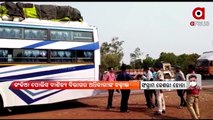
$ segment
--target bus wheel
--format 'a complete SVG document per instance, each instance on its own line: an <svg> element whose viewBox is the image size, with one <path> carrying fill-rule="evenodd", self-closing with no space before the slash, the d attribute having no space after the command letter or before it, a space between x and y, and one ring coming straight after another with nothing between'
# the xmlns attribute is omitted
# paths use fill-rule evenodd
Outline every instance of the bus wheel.
<svg viewBox="0 0 213 120"><path fill-rule="evenodd" d="M7 112L11 113L12 111L13 113L13 108L5 108Z"/></svg>
<svg viewBox="0 0 213 120"><path fill-rule="evenodd" d="M0 115L5 114L11 113L13 110L13 108L4 108L4 105L3 100L1 94L0 96Z"/></svg>
<svg viewBox="0 0 213 120"><path fill-rule="evenodd" d="M3 113L4 111L3 100L1 94L0 96L0 113Z"/></svg>

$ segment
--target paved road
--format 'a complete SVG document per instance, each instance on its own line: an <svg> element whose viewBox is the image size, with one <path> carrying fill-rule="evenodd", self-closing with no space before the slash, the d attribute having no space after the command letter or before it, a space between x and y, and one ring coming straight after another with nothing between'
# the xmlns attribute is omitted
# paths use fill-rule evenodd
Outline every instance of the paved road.
<svg viewBox="0 0 213 120"><path fill-rule="evenodd" d="M213 79L204 79L206 80L202 80L202 86L208 86L213 85Z"/></svg>

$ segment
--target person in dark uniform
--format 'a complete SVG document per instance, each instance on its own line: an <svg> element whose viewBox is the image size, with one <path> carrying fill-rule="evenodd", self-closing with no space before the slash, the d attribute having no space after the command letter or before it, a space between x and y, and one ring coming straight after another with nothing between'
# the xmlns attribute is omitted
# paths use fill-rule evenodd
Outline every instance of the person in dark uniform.
<svg viewBox="0 0 213 120"><path fill-rule="evenodd" d="M130 89L126 89L124 90L125 89L121 90L121 99L120 112L128 112L128 102L130 93ZM133 79L134 78L130 76L126 71L126 65L124 64L123 63L121 67L121 71L122 72L118 73L117 77L117 81L128 81Z"/></svg>

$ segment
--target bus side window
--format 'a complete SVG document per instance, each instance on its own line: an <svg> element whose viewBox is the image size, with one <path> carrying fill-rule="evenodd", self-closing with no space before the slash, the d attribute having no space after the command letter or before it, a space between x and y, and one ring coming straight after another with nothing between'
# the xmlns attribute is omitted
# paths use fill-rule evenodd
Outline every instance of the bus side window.
<svg viewBox="0 0 213 120"><path fill-rule="evenodd" d="M94 62L94 52L92 51L83 51L79 50L78 52L77 50L77 62Z"/></svg>
<svg viewBox="0 0 213 120"><path fill-rule="evenodd" d="M25 39L36 39L43 40L47 39L47 31L45 30L31 29L25 29L24 32L25 30L24 34L25 32Z"/></svg>
<svg viewBox="0 0 213 120"><path fill-rule="evenodd" d="M71 39L70 36L70 32L68 31L52 30L50 32L50 39L53 40L70 40Z"/></svg>
<svg viewBox="0 0 213 120"><path fill-rule="evenodd" d="M93 41L93 33L91 32L75 31L74 30L72 36L73 34L73 40L78 41L86 41L90 42Z"/></svg>
<svg viewBox="0 0 213 120"><path fill-rule="evenodd" d="M22 36L21 37L22 32L21 28L6 27L2 27L1 29L0 27L0 37L3 38L16 38L14 39L18 38L21 38Z"/></svg>
<svg viewBox="0 0 213 120"><path fill-rule="evenodd" d="M5 28L7 29L3 29L3 36L4 38L8 38L9 36L9 29Z"/></svg>
<svg viewBox="0 0 213 120"><path fill-rule="evenodd" d="M0 28L0 38L4 37L3 36L3 28Z"/></svg>
<svg viewBox="0 0 213 120"><path fill-rule="evenodd" d="M50 54L52 55L50 55L51 57L51 62L62 62L60 63L67 62L73 62L74 60L74 51L70 51L58 50L52 50Z"/></svg>
<svg viewBox="0 0 213 120"><path fill-rule="evenodd" d="M11 49L0 49L0 62L11 62L12 61L11 58Z"/></svg>

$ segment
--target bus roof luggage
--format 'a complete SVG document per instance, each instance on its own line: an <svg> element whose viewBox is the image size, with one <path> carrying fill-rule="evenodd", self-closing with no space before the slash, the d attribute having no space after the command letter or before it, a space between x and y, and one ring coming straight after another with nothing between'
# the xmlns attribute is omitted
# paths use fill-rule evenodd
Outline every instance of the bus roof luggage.
<svg viewBox="0 0 213 120"><path fill-rule="evenodd" d="M10 17L20 17L24 19L27 18L36 18L44 20L48 20L63 21L77 21L82 22L83 20L83 18L79 10L70 6L65 6L47 5L37 5L29 3L24 3L16 2L18 3L8 2L4 2L6 3L1 3L0 10L0 15L2 18L5 14L6 15Z"/></svg>

